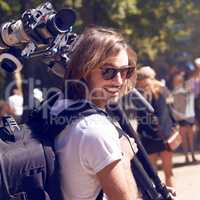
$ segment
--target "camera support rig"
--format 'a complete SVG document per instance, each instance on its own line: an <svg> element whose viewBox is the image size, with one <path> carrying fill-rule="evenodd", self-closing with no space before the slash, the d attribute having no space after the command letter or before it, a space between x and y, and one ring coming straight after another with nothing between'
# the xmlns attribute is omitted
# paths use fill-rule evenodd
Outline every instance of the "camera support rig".
<svg viewBox="0 0 200 200"><path fill-rule="evenodd" d="M76 18L76 15L74 11L70 9L61 9L60 11L56 12L50 2L45 3L40 5L36 8L27 10L22 14L21 19L17 20L18 21L7 22L2 25L0 31L0 49L2 50L2 54L0 56L1 67L7 71L12 72L17 70L20 71L23 65L23 60L26 59L41 56L53 71L54 63L58 67L64 68L65 67L60 65L66 65L67 61L69 60L68 55L71 50L72 43L74 42L77 35L72 32L72 26L75 22ZM61 76L62 73L57 75Z"/></svg>

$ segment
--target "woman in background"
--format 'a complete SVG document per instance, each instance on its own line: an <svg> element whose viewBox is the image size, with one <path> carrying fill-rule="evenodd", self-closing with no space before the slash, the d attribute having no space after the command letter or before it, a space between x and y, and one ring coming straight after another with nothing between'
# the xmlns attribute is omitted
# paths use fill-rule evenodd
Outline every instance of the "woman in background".
<svg viewBox="0 0 200 200"><path fill-rule="evenodd" d="M136 87L141 91L146 98L151 104L155 110L154 115L152 115L141 109L137 111L138 123L137 130L141 138L142 143L144 147L149 155L149 159L156 168L156 163L159 155L162 161L162 168L164 172L166 185L169 186L174 187L174 176L172 170L172 158L173 152L167 149L166 145L164 143L163 138L169 136L174 124L170 116L168 106L166 102L166 89L161 82L155 79L155 73L153 69L149 67L143 67L138 70ZM163 137L160 136L163 135Z"/></svg>
<svg viewBox="0 0 200 200"><path fill-rule="evenodd" d="M192 85L189 78L186 82L186 80L184 80L185 75L182 71L176 73L172 80L173 90L172 88L173 102L173 114L177 122L179 123L180 127L180 133L182 137L182 147L184 152L185 158L185 162L186 164L190 162L188 153L190 150L192 158L192 162L196 162L196 158L195 157L193 140L194 134L195 113L194 108L195 99L194 94L192 90Z"/></svg>

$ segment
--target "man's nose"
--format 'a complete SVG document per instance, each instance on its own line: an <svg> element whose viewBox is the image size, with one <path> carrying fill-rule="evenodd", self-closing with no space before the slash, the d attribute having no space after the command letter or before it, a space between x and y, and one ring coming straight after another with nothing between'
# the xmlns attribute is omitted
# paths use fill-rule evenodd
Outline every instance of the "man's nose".
<svg viewBox="0 0 200 200"><path fill-rule="evenodd" d="M115 81L119 84L117 85L122 85L123 81L123 78L121 73L119 72L118 72L114 79L114 81Z"/></svg>

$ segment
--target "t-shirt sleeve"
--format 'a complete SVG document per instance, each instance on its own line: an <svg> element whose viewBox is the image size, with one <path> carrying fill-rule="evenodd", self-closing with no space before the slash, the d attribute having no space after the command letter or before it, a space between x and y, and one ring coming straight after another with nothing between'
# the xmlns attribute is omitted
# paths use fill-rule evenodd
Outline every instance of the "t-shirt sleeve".
<svg viewBox="0 0 200 200"><path fill-rule="evenodd" d="M96 121L88 126L87 128L82 131L84 131L82 139L80 145L79 152L81 163L83 167L87 172L91 174L95 174L100 171L108 165L117 160L120 160L122 157L121 149L119 139L118 137L119 135L114 125L107 120L103 120L102 117L100 120Z"/></svg>

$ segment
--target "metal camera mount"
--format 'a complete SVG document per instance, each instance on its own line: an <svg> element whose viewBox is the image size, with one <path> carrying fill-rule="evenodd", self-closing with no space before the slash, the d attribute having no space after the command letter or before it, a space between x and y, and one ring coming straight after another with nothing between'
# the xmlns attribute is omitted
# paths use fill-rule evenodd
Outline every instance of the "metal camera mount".
<svg viewBox="0 0 200 200"><path fill-rule="evenodd" d="M0 49L2 52L0 56L0 61L1 67L5 70L9 72L18 71L22 69L23 65L23 59L29 59L35 57L41 56L48 65L51 70L59 76L63 76L63 71L67 62L69 59L69 53L71 50L72 45L75 40L77 35L72 32L72 27L75 22L76 18L75 12L71 9L62 9L56 12L50 2L46 2L33 9L26 10L21 16L20 20L15 20L2 24L0 31Z"/></svg>

